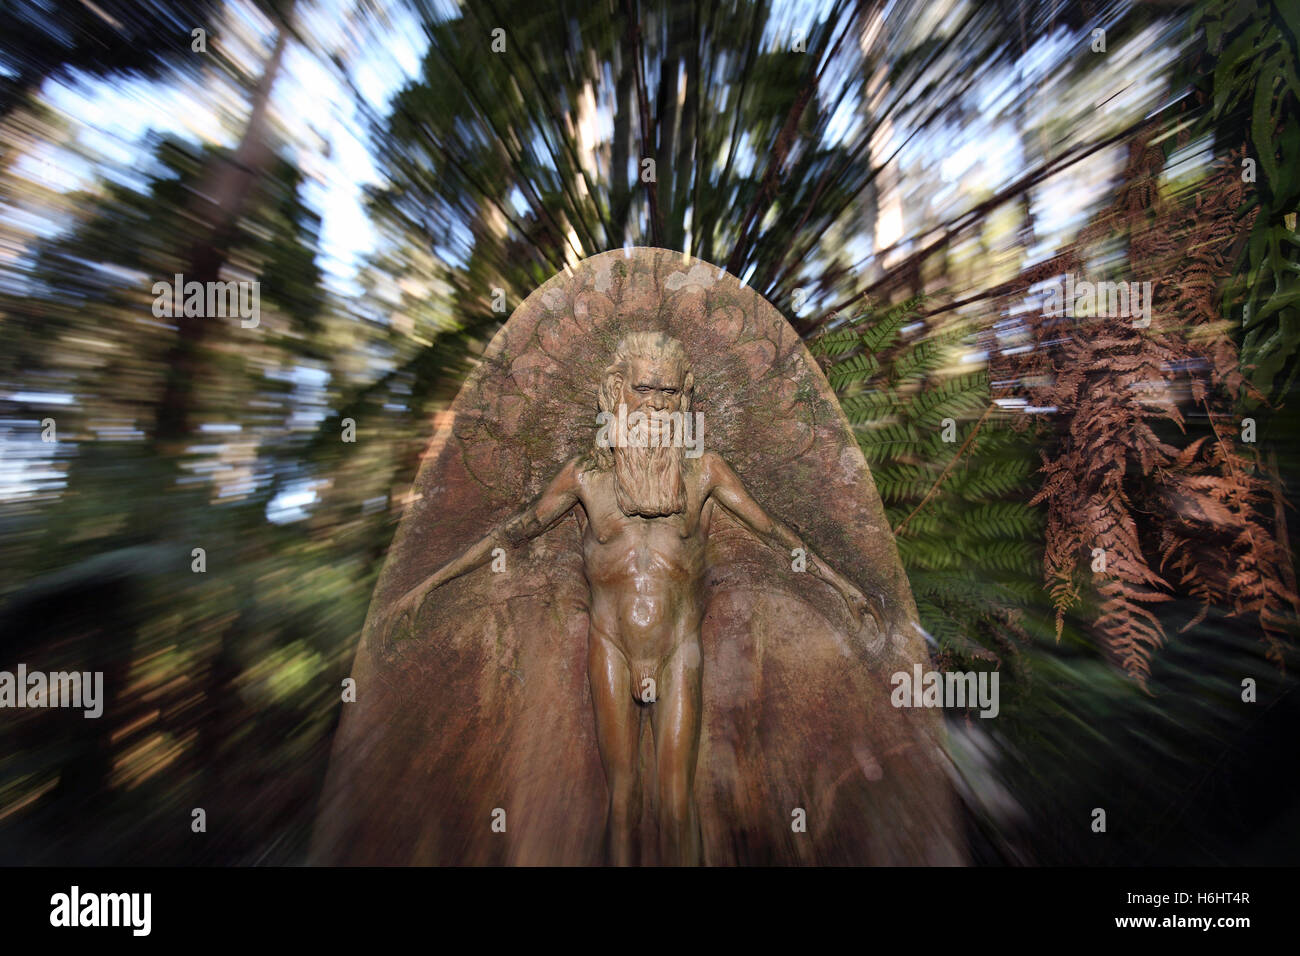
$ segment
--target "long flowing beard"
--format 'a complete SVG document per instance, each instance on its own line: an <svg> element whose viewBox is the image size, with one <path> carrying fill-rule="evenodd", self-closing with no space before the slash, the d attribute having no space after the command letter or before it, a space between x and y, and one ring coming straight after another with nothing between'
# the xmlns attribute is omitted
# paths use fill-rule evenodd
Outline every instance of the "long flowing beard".
<svg viewBox="0 0 1300 956"><path fill-rule="evenodd" d="M686 492L682 466L684 449L679 445L675 447L613 447L615 495L618 505L624 514L630 516L659 517L684 512L686 507Z"/></svg>

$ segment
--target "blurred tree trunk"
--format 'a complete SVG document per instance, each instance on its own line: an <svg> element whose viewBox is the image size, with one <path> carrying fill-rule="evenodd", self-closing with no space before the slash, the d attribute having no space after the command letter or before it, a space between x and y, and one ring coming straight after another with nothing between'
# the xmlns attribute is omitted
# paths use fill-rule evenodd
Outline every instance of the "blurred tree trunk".
<svg viewBox="0 0 1300 956"><path fill-rule="evenodd" d="M229 158L217 158L200 179L189 212L196 219L195 238L185 254L184 282L217 282L238 237L239 224L250 205L257 184L267 176L274 154L269 141L269 97L281 68L293 6L291 2L280 19L273 49L254 91L249 119L238 147ZM156 411L153 452L159 462L160 499L166 498L193 431L200 377L205 373L202 351L213 317L184 315L179 303L174 303L173 312L178 334L167 356L165 386ZM218 646L203 681L205 712L200 719L195 759L201 782L195 805L207 808L210 813L229 804L225 799L213 799L220 781L222 749L232 738L240 715L232 691L240 670L236 649L240 635L249 628L243 610L237 617L222 628ZM163 534L184 539L191 520L184 500L164 510ZM146 501L136 517L158 524L157 504Z"/></svg>
<svg viewBox="0 0 1300 956"><path fill-rule="evenodd" d="M197 237L186 255L185 283L217 281L254 185L265 172L273 154L267 139L269 96L281 66L288 31L281 25L272 52L254 93L251 115L240 144L231 158L215 160L196 192L190 212L198 219ZM200 370L198 356L210 318L184 315L179 302L173 305L178 337L167 357L168 371L164 391L155 413L154 453L170 457L180 455L191 428L196 378Z"/></svg>

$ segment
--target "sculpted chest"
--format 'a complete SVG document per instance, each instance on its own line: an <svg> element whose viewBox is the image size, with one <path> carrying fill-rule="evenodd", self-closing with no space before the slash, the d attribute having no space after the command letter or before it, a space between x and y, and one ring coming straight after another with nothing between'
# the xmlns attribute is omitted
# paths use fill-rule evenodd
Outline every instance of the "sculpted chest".
<svg viewBox="0 0 1300 956"><path fill-rule="evenodd" d="M686 552L694 545L702 546L707 538L713 506L711 501L700 502L703 497L698 480L687 479L687 507L682 513L652 518L624 514L616 502L610 476L606 474L588 474L581 483L579 520L583 530L585 550L598 554L605 546L624 550L629 544L636 546L652 546L669 553Z"/></svg>

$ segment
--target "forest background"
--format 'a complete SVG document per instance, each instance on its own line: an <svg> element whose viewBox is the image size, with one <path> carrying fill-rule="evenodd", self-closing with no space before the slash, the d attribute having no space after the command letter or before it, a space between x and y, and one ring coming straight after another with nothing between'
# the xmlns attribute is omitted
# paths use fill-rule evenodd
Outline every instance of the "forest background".
<svg viewBox="0 0 1300 956"><path fill-rule="evenodd" d="M303 860L348 670L375 581L433 427L509 311L566 263L634 244L678 249L727 268L769 299L808 340L849 415L887 507L936 667L1001 670L999 718L949 711L950 762L975 863L1215 864L1293 862L1297 851L1295 490L1300 474L1296 413L1300 159L1300 11L1286 0L1061 3L1057 0L578 2L311 0L18 2L7 7L0 49L0 668L103 670L112 693L103 719L52 711L7 711L0 725L0 863L295 863ZM191 280L259 282L260 318L158 317L154 283ZM1152 283L1149 323L1093 305L1055 315L1050 289L1071 281Z"/></svg>

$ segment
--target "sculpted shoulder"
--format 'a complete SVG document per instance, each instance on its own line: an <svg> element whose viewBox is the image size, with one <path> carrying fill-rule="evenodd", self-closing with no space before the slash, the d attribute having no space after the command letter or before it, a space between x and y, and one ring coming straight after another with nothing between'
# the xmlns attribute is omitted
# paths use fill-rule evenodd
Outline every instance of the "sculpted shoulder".
<svg viewBox="0 0 1300 956"><path fill-rule="evenodd" d="M706 451L697 459L702 491L706 494L710 493L721 484L728 484L735 479L735 473L723 457L717 453Z"/></svg>
<svg viewBox="0 0 1300 956"><path fill-rule="evenodd" d="M553 485L558 488L576 491L583 487L588 472L595 468L595 463L589 455L581 454L571 458L563 464L552 480Z"/></svg>
<svg viewBox="0 0 1300 956"><path fill-rule="evenodd" d="M581 497L585 497L589 493L604 471L593 455L587 451L577 455L565 462L553 481L564 487L570 489Z"/></svg>

